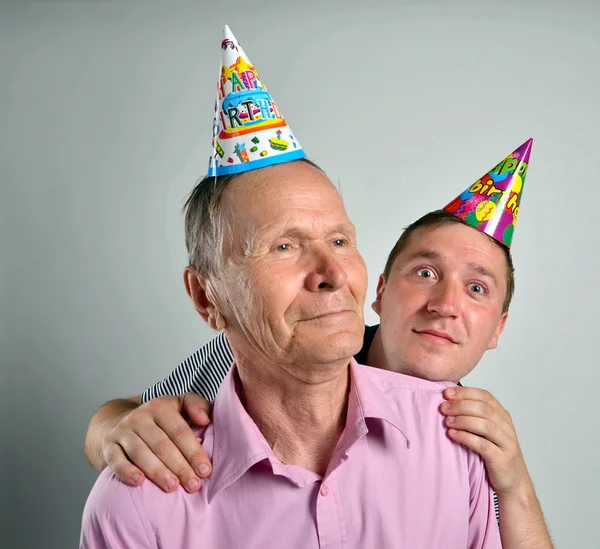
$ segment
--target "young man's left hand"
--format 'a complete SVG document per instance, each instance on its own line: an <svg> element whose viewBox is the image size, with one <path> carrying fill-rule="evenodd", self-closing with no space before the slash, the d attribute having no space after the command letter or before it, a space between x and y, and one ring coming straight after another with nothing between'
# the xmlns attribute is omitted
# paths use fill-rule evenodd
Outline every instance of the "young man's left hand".
<svg viewBox="0 0 600 549"><path fill-rule="evenodd" d="M441 411L446 417L445 421L450 438L466 446L481 455L486 464L490 483L498 495L510 496L530 487L531 481L518 440L511 416L489 392L481 389L457 386L446 389L444 395L447 400L441 407Z"/></svg>

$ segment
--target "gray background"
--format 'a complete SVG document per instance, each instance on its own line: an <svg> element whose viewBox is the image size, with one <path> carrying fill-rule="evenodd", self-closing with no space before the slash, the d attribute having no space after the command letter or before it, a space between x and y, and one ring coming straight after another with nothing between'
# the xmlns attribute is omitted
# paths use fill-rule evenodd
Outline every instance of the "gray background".
<svg viewBox="0 0 600 549"><path fill-rule="evenodd" d="M207 166L222 25L228 23L244 47L306 151L340 183L370 271L369 304L386 256L403 226L429 210L443 206L529 137L536 138L513 248L517 272L517 290L511 316L498 350L488 354L467 383L490 389L511 412L554 539L560 548L599 549L597 492L600 487L600 447L597 414L598 251L596 246L600 185L597 174L600 145L600 11L591 5L479 2L469 5L363 2L173 2L95 1L4 2L0 7L0 49L1 365L2 470L0 484L2 547L76 547L82 508L96 475L81 455L86 424L96 407L109 398L139 393L212 336L185 296L181 275L185 262L181 201Z"/></svg>

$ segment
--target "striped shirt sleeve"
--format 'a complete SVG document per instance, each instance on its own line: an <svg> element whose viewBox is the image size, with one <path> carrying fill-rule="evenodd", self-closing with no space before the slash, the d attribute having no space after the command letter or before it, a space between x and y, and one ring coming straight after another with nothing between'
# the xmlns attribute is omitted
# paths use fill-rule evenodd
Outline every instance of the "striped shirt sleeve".
<svg viewBox="0 0 600 549"><path fill-rule="evenodd" d="M224 334L221 333L182 362L166 377L145 391L142 395L142 404L160 396L173 395L179 395L189 392L194 392L212 402L215 398L221 384L232 365L234 360L229 343Z"/></svg>

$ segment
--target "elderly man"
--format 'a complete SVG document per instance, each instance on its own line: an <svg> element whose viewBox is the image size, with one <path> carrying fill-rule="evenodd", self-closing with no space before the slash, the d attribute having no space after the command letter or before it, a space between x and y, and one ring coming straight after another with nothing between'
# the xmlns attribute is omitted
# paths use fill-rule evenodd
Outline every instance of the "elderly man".
<svg viewBox="0 0 600 549"><path fill-rule="evenodd" d="M356 247L356 236L337 190L321 171L303 160L198 184L188 204L186 225L194 263L186 270L186 288L199 314L213 328L225 331L236 361L216 397L213 423L196 433L213 459L213 472L200 494L166 493L150 482L136 488L120 482L107 470L101 474L87 502L82 533L82 547L243 547L381 547L501 547L491 493L480 457L447 437L438 409L447 383L426 381L382 370L359 366L351 357L361 348L364 328L363 309L366 287L366 267ZM205 254L201 243L223 233L224 225L229 229L221 247L217 242L210 250L223 250L223 254ZM498 303L490 301L485 321L501 306L505 280L498 275ZM490 245L474 251L473 260L497 252Z"/></svg>

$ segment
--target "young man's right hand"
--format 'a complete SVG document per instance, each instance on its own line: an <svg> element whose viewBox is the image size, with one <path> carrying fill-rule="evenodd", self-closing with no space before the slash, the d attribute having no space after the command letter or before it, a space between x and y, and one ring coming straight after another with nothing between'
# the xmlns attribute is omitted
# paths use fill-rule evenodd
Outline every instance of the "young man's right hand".
<svg viewBox="0 0 600 549"><path fill-rule="evenodd" d="M212 469L210 460L189 425L205 426L209 424L211 407L210 403L195 393L187 393L181 396L165 396L156 398L126 413L102 440L102 454L106 464L120 480L132 486L139 486L146 477L167 492L173 492L180 483L187 492L195 492L201 487L201 479L210 475Z"/></svg>

